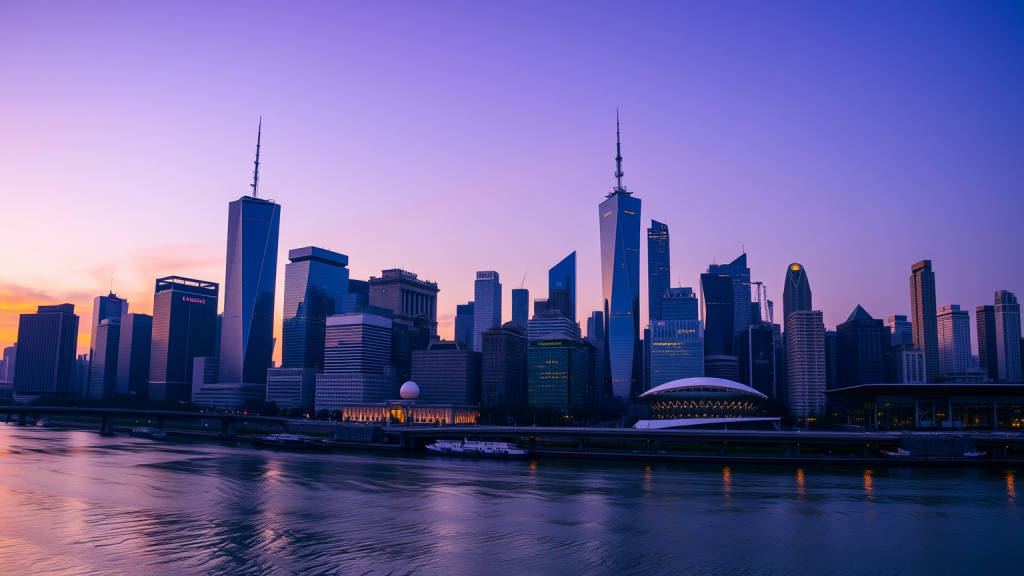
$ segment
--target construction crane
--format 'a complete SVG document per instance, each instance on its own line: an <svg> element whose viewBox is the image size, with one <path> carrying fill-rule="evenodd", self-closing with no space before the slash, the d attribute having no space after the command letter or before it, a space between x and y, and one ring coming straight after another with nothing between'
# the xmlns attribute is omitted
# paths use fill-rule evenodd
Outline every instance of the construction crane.
<svg viewBox="0 0 1024 576"><path fill-rule="evenodd" d="M525 284L525 280L528 274L528 270L524 275L524 277L519 287L519 289L523 289Z"/></svg>

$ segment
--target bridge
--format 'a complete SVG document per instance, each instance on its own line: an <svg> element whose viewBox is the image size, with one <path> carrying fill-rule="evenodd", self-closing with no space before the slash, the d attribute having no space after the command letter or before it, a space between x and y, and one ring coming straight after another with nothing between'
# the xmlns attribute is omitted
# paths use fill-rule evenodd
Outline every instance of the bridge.
<svg viewBox="0 0 1024 576"><path fill-rule="evenodd" d="M221 425L221 436L235 436L235 428L237 424L246 422L275 424L283 427L288 419L280 417L272 417L247 414L218 413L214 412L191 412L131 409L60 407L31 406L0 406L0 414L4 415L4 422L9 422L12 416L17 416L17 424L25 427L27 416L84 416L101 418L100 434L109 435L114 434L114 419L143 418L156 421L160 430L166 430L167 420L218 420Z"/></svg>

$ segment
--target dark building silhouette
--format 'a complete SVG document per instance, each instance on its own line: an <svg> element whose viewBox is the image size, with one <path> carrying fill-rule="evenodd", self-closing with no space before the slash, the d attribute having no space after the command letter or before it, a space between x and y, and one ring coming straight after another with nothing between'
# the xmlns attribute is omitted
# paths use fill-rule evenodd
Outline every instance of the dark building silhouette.
<svg viewBox="0 0 1024 576"><path fill-rule="evenodd" d="M668 288L662 295L660 304L661 310L661 315L660 320L673 321L694 321L699 319L699 301L691 287L679 287L677 288Z"/></svg>
<svg viewBox="0 0 1024 576"><path fill-rule="evenodd" d="M520 324L526 327L529 317L529 290L522 288L512 289L512 321Z"/></svg>
<svg viewBox="0 0 1024 576"><path fill-rule="evenodd" d="M724 265L714 264L709 266L708 274L728 275L731 279L733 295L732 299L733 305L732 334L733 338L746 331L751 322L751 294L750 271L747 265L746 254L744 253L729 264Z"/></svg>
<svg viewBox="0 0 1024 576"><path fill-rule="evenodd" d="M787 322L791 312L805 310L813 310L812 303L812 294L805 268L801 264L793 263L787 269L783 292L783 330L787 330Z"/></svg>
<svg viewBox="0 0 1024 576"><path fill-rule="evenodd" d="M88 356L89 368L86 380L86 386L76 389L76 396L102 398L111 396L116 377L119 331L119 327L110 324L119 324L122 315L128 313L129 302L111 292L106 296L94 297L92 321L90 325L90 350ZM109 322L103 330L103 350L97 350L97 341L101 325L105 320ZM94 366L94 361L98 359L103 360L99 366ZM99 381L93 386L93 373Z"/></svg>
<svg viewBox="0 0 1024 576"><path fill-rule="evenodd" d="M73 394L76 369L76 355L79 319L74 313L74 304L64 304L39 306L36 314L21 314L19 319L17 357L14 372L14 393L18 395L51 394Z"/></svg>
<svg viewBox="0 0 1024 576"><path fill-rule="evenodd" d="M777 392L775 373L774 336L772 326L768 324L752 324L737 339L738 352L739 382L755 389L772 399L777 398Z"/></svg>
<svg viewBox="0 0 1024 576"><path fill-rule="evenodd" d="M732 276L728 273L708 272L701 275L701 287L705 325L704 339L706 356L734 356L733 343L734 296Z"/></svg>
<svg viewBox="0 0 1024 576"><path fill-rule="evenodd" d="M455 341L461 342L467 345L468 348L472 349L472 343L474 320L474 303L470 302L463 305L457 305L457 310L455 320Z"/></svg>
<svg viewBox="0 0 1024 576"><path fill-rule="evenodd" d="M993 382L999 380L995 316L995 307L990 304L976 307L976 324L978 340L978 355L980 368L987 374L987 378Z"/></svg>
<svg viewBox="0 0 1024 576"><path fill-rule="evenodd" d="M922 260L912 266L912 273L910 280L912 323L913 341L916 348L925 352L926 372L929 381L933 381L939 373L939 359L937 317L937 311L935 291L935 279L930 260Z"/></svg>
<svg viewBox="0 0 1024 576"><path fill-rule="evenodd" d="M394 369L394 379L391 398L398 398L401 385L413 378L412 373L413 356L415 352L427 350L432 341L431 324L426 318L416 318L411 325L405 323L393 322L392 332L391 365Z"/></svg>
<svg viewBox="0 0 1024 576"><path fill-rule="evenodd" d="M326 330L326 317L344 312L340 309L349 291L348 256L311 246L288 251L290 263L285 268L284 304L282 338L282 368L311 368L322 369L324 365L324 346Z"/></svg>
<svg viewBox="0 0 1024 576"><path fill-rule="evenodd" d="M662 315L662 300L666 290L670 288L671 280L669 234L669 230L666 224L652 220L651 227L647 229L648 241L648 289L649 295L648 324L665 319Z"/></svg>
<svg viewBox="0 0 1024 576"><path fill-rule="evenodd" d="M576 252L574 251L549 270L548 295L549 304L551 308L559 310L562 314L575 322L576 318Z"/></svg>
<svg viewBox="0 0 1024 576"><path fill-rule="evenodd" d="M623 173L617 121L616 185L599 207L600 240L602 273L602 295L605 329L604 371L611 384L613 396L628 402L642 393L643 364L640 340L639 262L640 244L641 200L634 197L622 184Z"/></svg>
<svg viewBox="0 0 1024 576"><path fill-rule="evenodd" d="M481 358L481 400L482 404L509 403L520 403L524 401L525 369L525 355L528 344L524 326L514 321L506 323L502 326L488 330L483 333L483 348Z"/></svg>
<svg viewBox="0 0 1024 576"><path fill-rule="evenodd" d="M591 315L587 320L587 331L586 340L595 348L596 357L592 359L596 363L592 395L588 401L593 404L600 405L613 396L610 380L606 371L604 332L605 324L602 311L593 311Z"/></svg>
<svg viewBox="0 0 1024 576"><path fill-rule="evenodd" d="M586 404L589 366L587 347L582 341L555 336L551 339L532 342L527 350L527 402L533 407L551 407L567 413Z"/></svg>
<svg viewBox="0 0 1024 576"><path fill-rule="evenodd" d="M120 326L120 336L115 394L146 395L148 388L153 322L153 317L145 314L131 313L122 316Z"/></svg>
<svg viewBox="0 0 1024 576"><path fill-rule="evenodd" d="M427 349L413 352L412 359L412 375L420 390L418 401L427 404L443 404L466 405L481 404L481 353L469 351L464 343L452 341L432 342Z"/></svg>
<svg viewBox="0 0 1024 576"><path fill-rule="evenodd" d="M836 369L839 388L869 384L885 383L886 379L887 356L891 345L891 332L880 319L874 319L859 304L845 323L838 324L836 332Z"/></svg>
<svg viewBox="0 0 1024 576"><path fill-rule="evenodd" d="M832 330L825 330L825 352L826 374L826 390L830 390L839 388L837 365L837 332Z"/></svg>
<svg viewBox="0 0 1024 576"><path fill-rule="evenodd" d="M191 399L193 361L196 356L215 356L214 350L219 290L217 283L174 276L156 279L148 388L149 398L157 400L187 401Z"/></svg>

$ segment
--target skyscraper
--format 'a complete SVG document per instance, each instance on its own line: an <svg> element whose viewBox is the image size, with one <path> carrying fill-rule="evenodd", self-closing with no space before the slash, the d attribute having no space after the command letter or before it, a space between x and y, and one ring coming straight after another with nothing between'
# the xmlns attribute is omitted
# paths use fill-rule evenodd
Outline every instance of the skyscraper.
<svg viewBox="0 0 1024 576"><path fill-rule="evenodd" d="M148 389L153 322L153 317L149 315L136 313L128 313L121 317L116 387L115 394L122 394L145 395Z"/></svg>
<svg viewBox="0 0 1024 576"><path fill-rule="evenodd" d="M473 334L472 350L482 350L482 333L490 329L501 325L502 309L502 286L499 280L499 274L494 271L477 271L474 289Z"/></svg>
<svg viewBox="0 0 1024 576"><path fill-rule="evenodd" d="M76 391L76 396L103 398L104 383L101 381L95 389L91 384L94 369L93 364L97 357L96 344L100 325L104 319L119 324L122 315L127 313L129 305L128 300L117 297L114 293L110 292L107 296L97 296L94 300L92 321L90 325L90 349L88 360L90 364L87 379L87 387ZM111 364L115 374L117 362L119 335L119 326L115 328L109 327L104 329L106 350L100 352L105 364ZM117 379L115 375L110 373L109 366L98 366L97 377L102 380L112 378Z"/></svg>
<svg viewBox="0 0 1024 576"><path fill-rule="evenodd" d="M526 288L512 289L512 321L520 324L525 327L529 318L529 292Z"/></svg>
<svg viewBox="0 0 1024 576"><path fill-rule="evenodd" d="M224 309L219 357L220 369L219 376L222 383L266 384L267 370L272 366L274 339L273 333L278 246L281 206L275 203L258 197L259 133L257 147L252 196L244 196L229 204L226 269L224 288Z"/></svg>
<svg viewBox="0 0 1024 576"><path fill-rule="evenodd" d="M610 379L606 371L606 361L605 330L606 324L603 311L593 311L587 321L587 329L586 340L594 349L589 351L594 361L594 380L590 400L595 404L602 404L608 398L613 396Z"/></svg>
<svg viewBox="0 0 1024 576"><path fill-rule="evenodd" d="M836 332L836 372L839 388L868 384L875 384L885 382L887 357L891 343L891 333L880 319L876 320L858 304L845 323L838 324Z"/></svg>
<svg viewBox="0 0 1024 576"><path fill-rule="evenodd" d="M74 314L74 304L64 304L39 306L36 314L21 314L19 320L17 358L14 370L14 391L15 395L70 394L74 389L76 350L78 333L79 317Z"/></svg>
<svg viewBox="0 0 1024 576"><path fill-rule="evenodd" d="M703 324L700 320L653 320L650 329L650 363L651 379L647 386L649 389L668 382L679 379L704 376L704 357Z"/></svg>
<svg viewBox="0 0 1024 576"><path fill-rule="evenodd" d="M519 403L523 401L525 352L529 345L522 325L513 321L506 323L501 328L493 328L483 333L482 367L481 372L481 402L485 404L505 403Z"/></svg>
<svg viewBox="0 0 1024 576"><path fill-rule="evenodd" d="M526 354L527 402L533 407L551 407L567 414L575 409L583 407L586 401L588 378L588 352L585 344L577 339L553 339L531 342Z"/></svg>
<svg viewBox="0 0 1024 576"><path fill-rule="evenodd" d="M888 316L888 321L891 334L892 346L903 345L913 345L913 337L912 324L907 319L905 315Z"/></svg>
<svg viewBox="0 0 1024 576"><path fill-rule="evenodd" d="M114 395L116 386L118 358L121 324L120 326L120 317L116 320L104 318L94 330L94 335L91 346L92 352L90 359L89 398L110 398Z"/></svg>
<svg viewBox="0 0 1024 576"><path fill-rule="evenodd" d="M412 327L417 319L421 319L427 323L432 337L437 335L437 296L439 289L437 283L418 279L417 274L400 269L382 270L381 277L371 277L369 281L369 306L392 310L394 322Z"/></svg>
<svg viewBox="0 0 1024 576"><path fill-rule="evenodd" d="M824 394L826 379L824 324L821 311L797 310L791 313L787 319L788 325L784 335L785 341L787 372L787 389L789 408L794 415L800 418L822 413L825 409L825 398Z"/></svg>
<svg viewBox="0 0 1024 576"><path fill-rule="evenodd" d="M995 315L995 307L990 304L976 307L976 324L978 339L978 354L980 368L985 371L989 380L998 382L999 378Z"/></svg>
<svg viewBox="0 0 1024 576"><path fill-rule="evenodd" d="M283 325L282 368L313 368L322 369L326 328L326 318L340 312L340 305L349 292L349 273L347 269L348 259L346 255L311 246L288 251L290 263L285 267L285 275Z"/></svg>
<svg viewBox="0 0 1024 576"><path fill-rule="evenodd" d="M473 333L474 325L474 302L470 302L464 305L457 305L457 310L455 320L455 333L454 340L466 344L469 349L472 350Z"/></svg>
<svg viewBox="0 0 1024 576"><path fill-rule="evenodd" d="M148 391L150 399L163 400L188 401L191 397L194 358L198 356L214 356L219 289L219 285L215 283L175 276L156 279L154 301Z"/></svg>
<svg viewBox="0 0 1024 576"><path fill-rule="evenodd" d="M327 322L325 352L325 372L316 376L315 406L317 410L338 410L344 403L361 402L375 402L387 400L393 389L393 379L391 362L392 332L392 319L368 313L361 312L328 317Z"/></svg>
<svg viewBox="0 0 1024 576"><path fill-rule="evenodd" d="M1021 382L1020 363L1020 349L1021 331L1020 308L1016 298L1012 292L1001 290L995 293L994 317L996 330L996 340L998 371L999 381L1008 382Z"/></svg>
<svg viewBox="0 0 1024 576"><path fill-rule="evenodd" d="M732 298L733 308L732 333L730 337L734 338L739 334L745 332L751 323L751 306L750 271L747 265L746 255L745 253L726 265L713 264L708 267L708 274L728 275L731 281L733 294Z"/></svg>
<svg viewBox="0 0 1024 576"><path fill-rule="evenodd" d="M452 341L431 342L427 350L413 351L412 360L412 378L420 388L419 402L435 404L476 405L481 404L481 353L468 350L463 343Z"/></svg>
<svg viewBox="0 0 1024 576"><path fill-rule="evenodd" d="M671 280L670 259L669 230L666 224L652 220L651 227L647 229L648 247L648 261L649 325L653 325L655 320L663 320L661 307L664 294L670 287Z"/></svg>
<svg viewBox="0 0 1024 576"><path fill-rule="evenodd" d="M561 311L561 313L575 322L576 318L575 308L576 304L576 252L574 251L549 270L548 298L550 307Z"/></svg>
<svg viewBox="0 0 1024 576"><path fill-rule="evenodd" d="M969 311L961 310L959 305L949 305L941 307L937 315L937 326L939 361L939 376L965 375L969 370L971 361L971 344Z"/></svg>
<svg viewBox="0 0 1024 576"><path fill-rule="evenodd" d="M634 197L622 184L623 176L621 150L617 117L616 185L599 207L602 278L602 294L605 323L605 372L611 383L614 396L627 401L641 394L642 376L642 352L640 344L639 260L640 242L641 200Z"/></svg>
<svg viewBox="0 0 1024 576"><path fill-rule="evenodd" d="M938 343L935 286L935 279L930 260L924 260L912 265L912 274L910 278L913 340L916 348L924 351L926 362L926 373L929 379L933 380L939 373Z"/></svg>
<svg viewBox="0 0 1024 576"><path fill-rule="evenodd" d="M802 310L812 310L812 295L805 269L801 264L793 263L787 269L783 293L783 331L787 330L789 316L792 312Z"/></svg>
<svg viewBox="0 0 1024 576"><path fill-rule="evenodd" d="M719 272L708 272L701 275L701 291L703 311L705 326L705 356L734 356L733 343L734 298L735 296L731 274Z"/></svg>
<svg viewBox="0 0 1024 576"><path fill-rule="evenodd" d="M0 375L0 381L7 383L13 383L14 372L16 364L17 348L17 342L11 346L4 348L3 353L3 359L5 368L5 372Z"/></svg>
<svg viewBox="0 0 1024 576"><path fill-rule="evenodd" d="M699 302L691 287L679 287L677 288L668 288L662 295L660 304L662 320L699 320Z"/></svg>

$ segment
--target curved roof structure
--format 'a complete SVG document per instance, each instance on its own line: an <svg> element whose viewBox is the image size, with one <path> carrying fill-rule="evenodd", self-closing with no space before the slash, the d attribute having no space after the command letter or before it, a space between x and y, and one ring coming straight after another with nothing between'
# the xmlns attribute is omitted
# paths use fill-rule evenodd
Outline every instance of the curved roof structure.
<svg viewBox="0 0 1024 576"><path fill-rule="evenodd" d="M639 396L643 398L665 393L688 392L726 392L743 393L755 395L766 400L767 396L748 386L732 381L709 377L695 377L672 381L658 386Z"/></svg>

